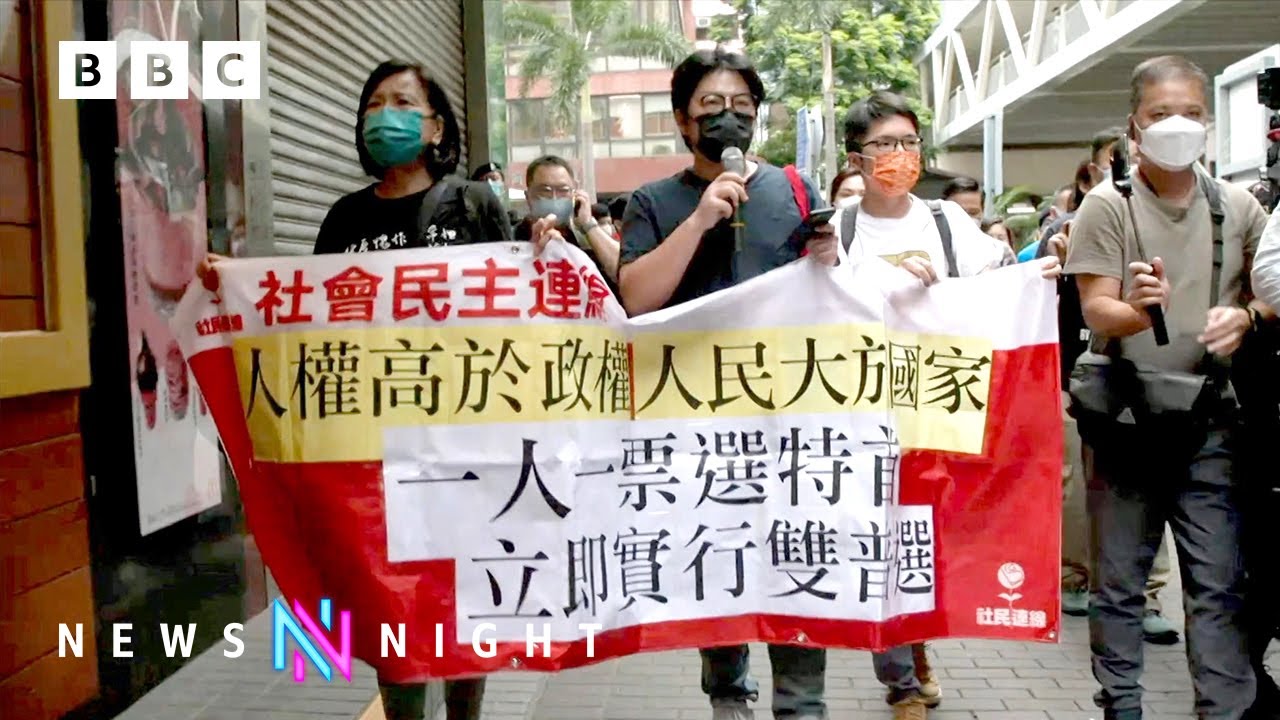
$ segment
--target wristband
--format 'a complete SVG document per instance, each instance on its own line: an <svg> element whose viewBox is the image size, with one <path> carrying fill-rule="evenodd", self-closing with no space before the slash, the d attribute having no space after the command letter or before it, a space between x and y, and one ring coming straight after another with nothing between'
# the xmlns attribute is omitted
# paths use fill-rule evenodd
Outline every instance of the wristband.
<svg viewBox="0 0 1280 720"><path fill-rule="evenodd" d="M584 224L580 224L579 229L585 234L599 227L599 222L593 218L590 222Z"/></svg>

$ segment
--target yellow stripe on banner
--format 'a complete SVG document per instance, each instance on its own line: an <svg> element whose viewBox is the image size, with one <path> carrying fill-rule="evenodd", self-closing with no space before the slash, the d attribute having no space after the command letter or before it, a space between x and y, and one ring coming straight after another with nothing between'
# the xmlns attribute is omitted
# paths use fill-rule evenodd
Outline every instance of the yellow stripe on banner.
<svg viewBox="0 0 1280 720"><path fill-rule="evenodd" d="M627 418L630 414L630 385L626 344L618 333L603 326L566 324L493 327L381 328L290 333L237 340L233 347L245 412L257 459L282 462L381 461L383 428L422 425L522 422Z"/></svg>
<svg viewBox="0 0 1280 720"><path fill-rule="evenodd" d="M634 340L636 417L641 419L678 418L744 417L774 414L808 414L894 410L902 446L970 453L982 452L993 348L986 338L963 338L894 332L887 335L882 325L823 325L705 332L649 333Z"/></svg>

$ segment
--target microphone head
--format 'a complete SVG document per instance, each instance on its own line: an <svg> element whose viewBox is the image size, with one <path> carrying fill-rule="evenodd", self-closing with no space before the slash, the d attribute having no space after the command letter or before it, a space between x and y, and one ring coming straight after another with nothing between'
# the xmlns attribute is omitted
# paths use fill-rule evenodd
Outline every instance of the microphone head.
<svg viewBox="0 0 1280 720"><path fill-rule="evenodd" d="M731 172L741 175L746 175L746 161L742 150L739 147L729 146L722 151L721 160L722 165L727 172Z"/></svg>

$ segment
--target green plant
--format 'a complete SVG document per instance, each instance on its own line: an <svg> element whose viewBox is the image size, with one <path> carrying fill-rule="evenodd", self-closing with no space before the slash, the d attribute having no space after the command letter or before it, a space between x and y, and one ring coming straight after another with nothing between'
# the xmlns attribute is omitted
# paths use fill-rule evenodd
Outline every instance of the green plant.
<svg viewBox="0 0 1280 720"><path fill-rule="evenodd" d="M518 68L520 97L526 97L535 82L545 79L551 85L545 108L553 124L566 128L575 127L583 173L582 185L591 196L595 195L594 153L590 85L593 61L611 56L654 59L673 65L690 53L689 42L672 28L635 23L630 17L634 5L627 0L571 0L567 17L554 12L554 5L524 1L503 3L503 20L507 44L526 48Z"/></svg>

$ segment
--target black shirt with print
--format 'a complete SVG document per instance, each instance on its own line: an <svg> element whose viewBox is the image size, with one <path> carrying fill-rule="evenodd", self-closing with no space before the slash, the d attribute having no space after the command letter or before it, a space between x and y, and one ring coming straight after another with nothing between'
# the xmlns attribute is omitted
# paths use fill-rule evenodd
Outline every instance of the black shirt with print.
<svg viewBox="0 0 1280 720"><path fill-rule="evenodd" d="M450 178L427 227L419 229L419 210L428 190L398 198L382 198L375 194L373 185L340 198L325 216L315 243L314 254L325 254L458 245L485 242L512 242L512 233L507 214L497 197L487 185Z"/></svg>

